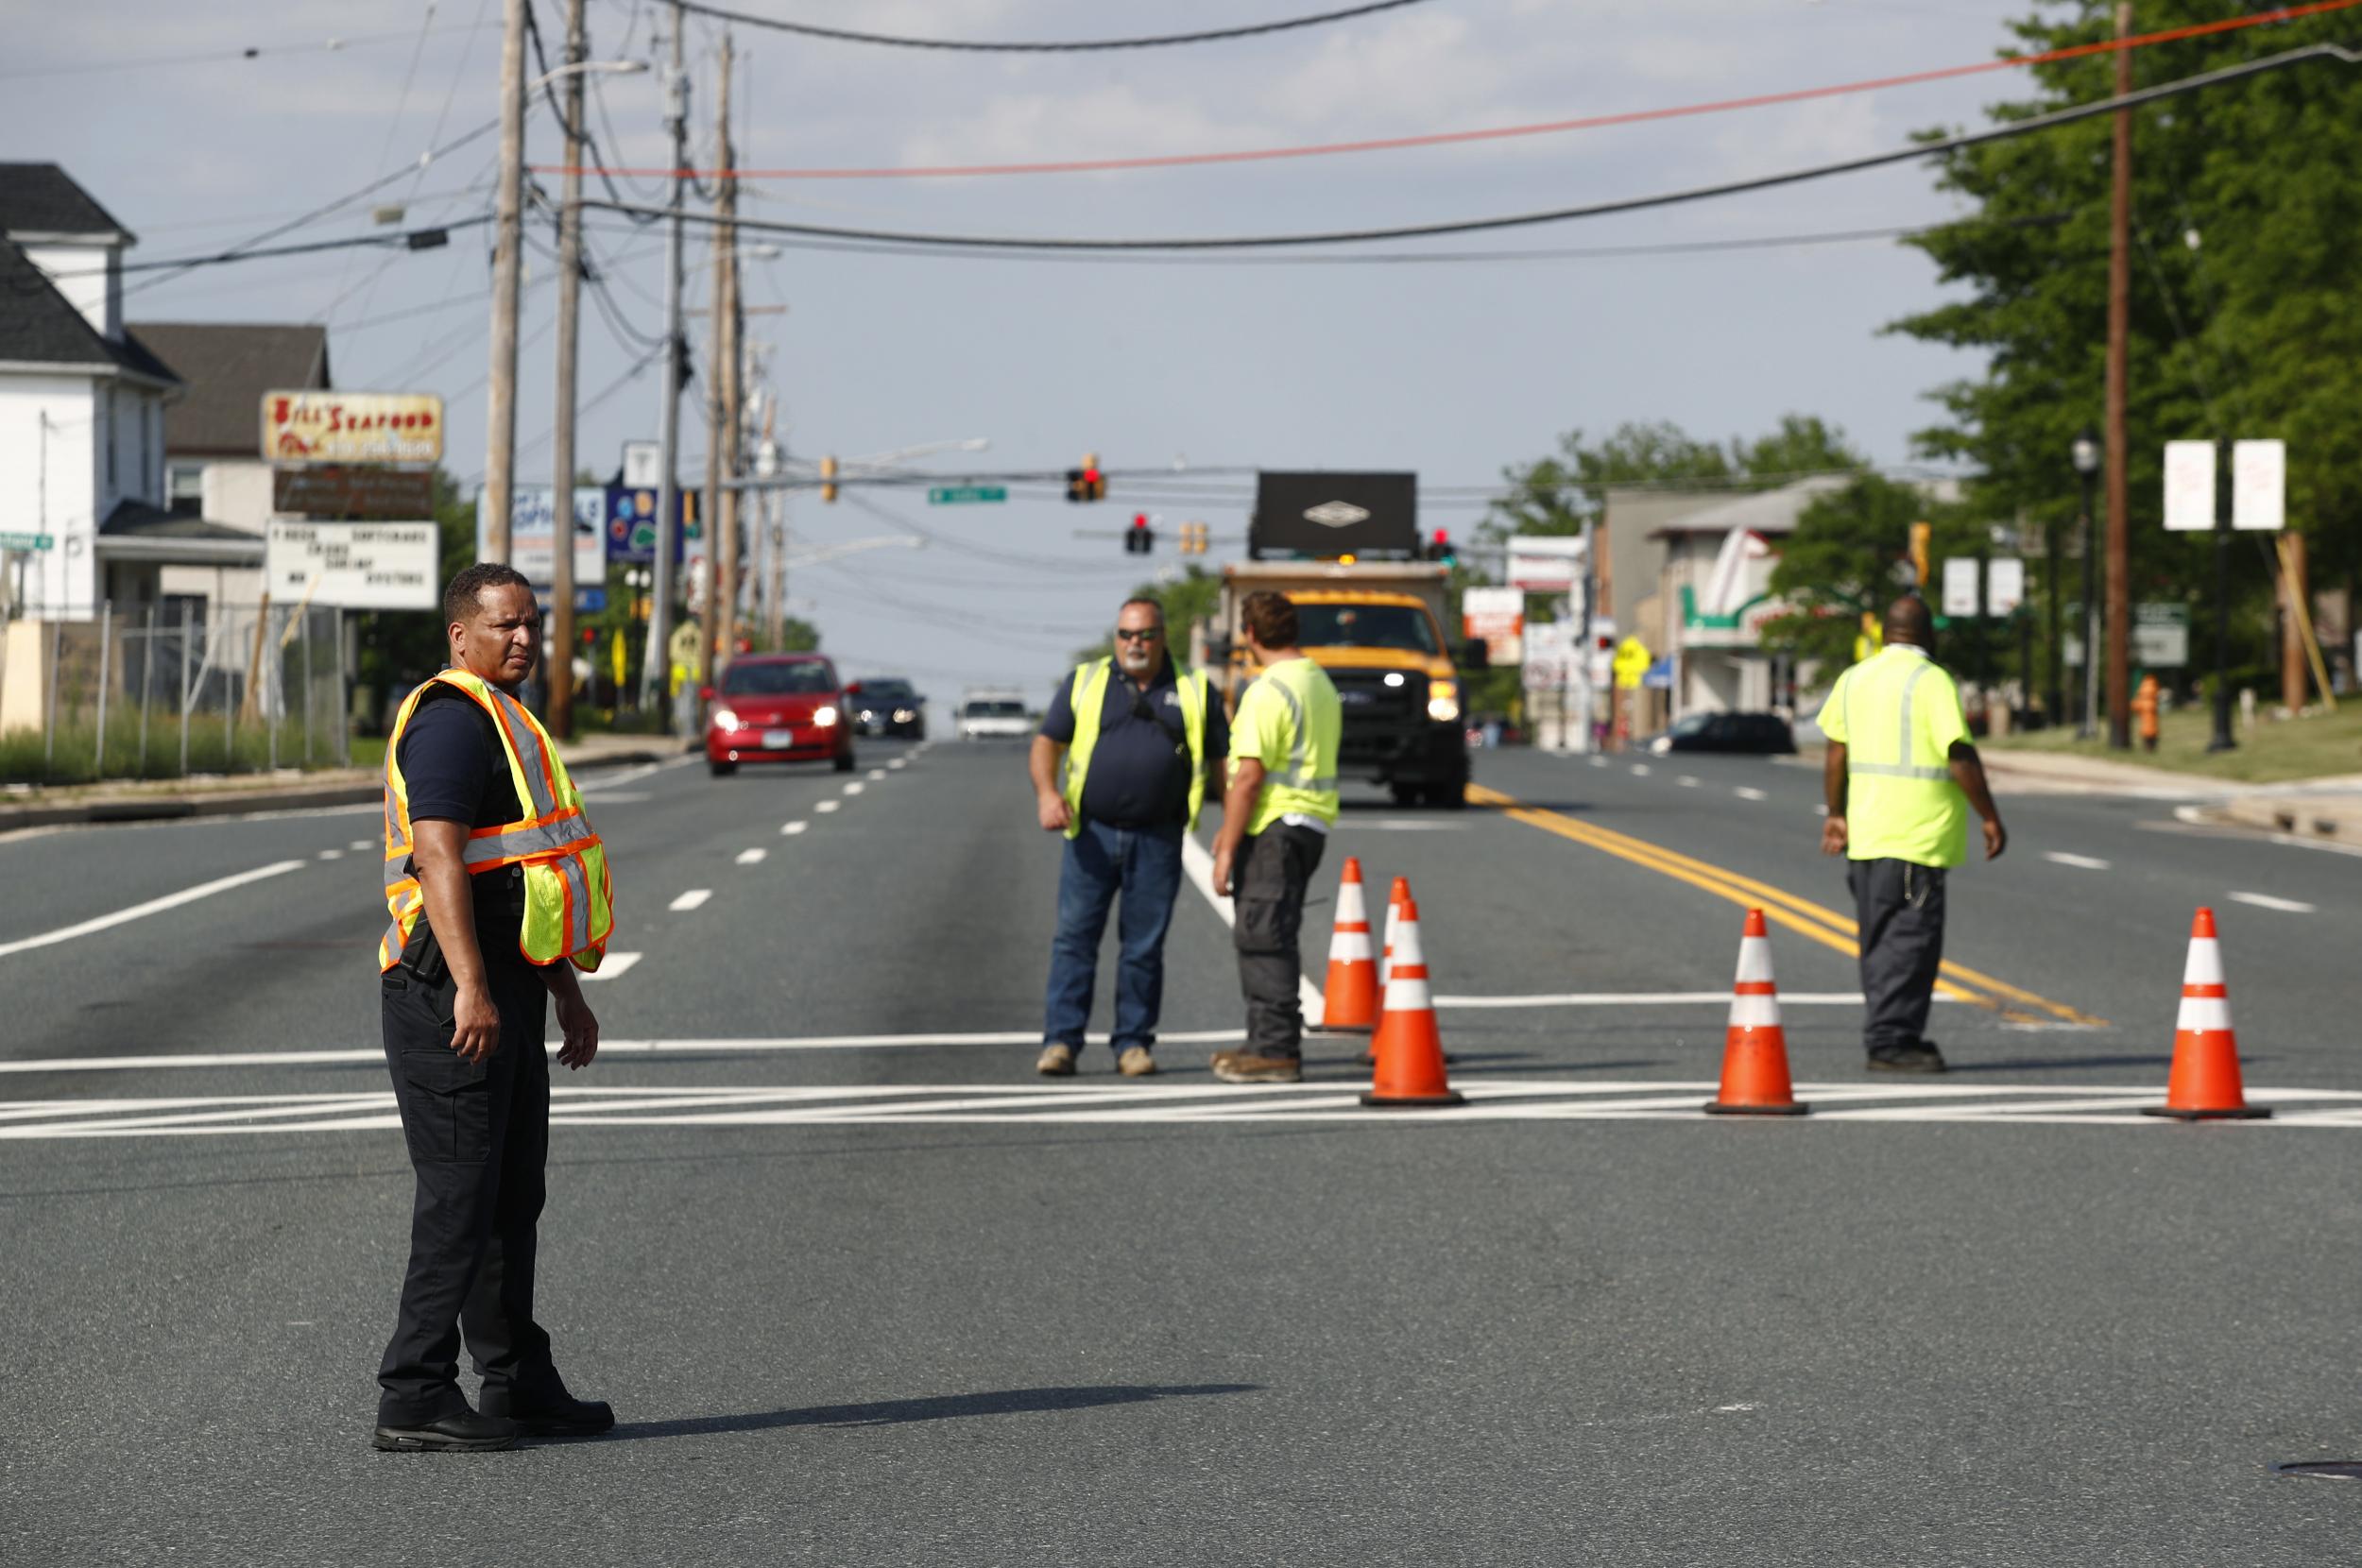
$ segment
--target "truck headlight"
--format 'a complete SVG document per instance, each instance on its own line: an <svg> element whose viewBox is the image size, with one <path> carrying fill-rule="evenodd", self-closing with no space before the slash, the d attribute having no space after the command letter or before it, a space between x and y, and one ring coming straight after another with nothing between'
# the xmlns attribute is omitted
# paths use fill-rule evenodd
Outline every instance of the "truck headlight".
<svg viewBox="0 0 2362 1568"><path fill-rule="evenodd" d="M735 731L741 727L739 718L732 709L725 707L715 708L711 717L712 727L724 731Z"/></svg>
<svg viewBox="0 0 2362 1568"><path fill-rule="evenodd" d="M1460 718L1461 707L1458 698L1456 681L1439 679L1430 681L1428 712L1431 721L1445 724Z"/></svg>

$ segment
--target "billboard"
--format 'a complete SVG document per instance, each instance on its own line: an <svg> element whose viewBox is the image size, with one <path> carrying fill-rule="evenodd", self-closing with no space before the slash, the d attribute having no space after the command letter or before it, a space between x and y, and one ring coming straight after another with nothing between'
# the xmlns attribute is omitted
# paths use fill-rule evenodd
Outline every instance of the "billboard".
<svg viewBox="0 0 2362 1568"><path fill-rule="evenodd" d="M604 504L608 560L620 564L650 566L656 559L658 507L661 490L656 486L625 485L607 486ZM696 500L694 492L685 489L676 490L676 527L673 534L673 554L676 564L682 559L684 539L693 527Z"/></svg>
<svg viewBox="0 0 2362 1568"><path fill-rule="evenodd" d="M1508 539L1508 578L1513 587L1529 592L1568 592L1584 583L1587 576L1583 538L1579 536L1540 536L1517 535Z"/></svg>
<svg viewBox="0 0 2362 1568"><path fill-rule="evenodd" d="M296 390L265 392L261 401L261 452L267 461L293 463L339 462L395 464L431 464L443 457L443 401L436 394L371 393Z"/></svg>
<svg viewBox="0 0 2362 1568"><path fill-rule="evenodd" d="M1469 640L1481 640L1488 646L1488 662L1496 666L1521 663L1524 595L1515 588L1472 587L1463 591L1463 636Z"/></svg>
<svg viewBox="0 0 2362 1568"><path fill-rule="evenodd" d="M1249 529L1249 556L1295 554L1330 559L1343 554L1415 556L1418 552L1416 474L1412 472L1288 471L1265 470L1258 473L1257 500Z"/></svg>
<svg viewBox="0 0 2362 1568"><path fill-rule="evenodd" d="M320 517L401 520L429 517L433 512L433 475L430 471L361 467L325 466L306 468L283 468L273 470L273 511Z"/></svg>
<svg viewBox="0 0 2362 1568"><path fill-rule="evenodd" d="M273 520L265 525L265 589L276 604L309 604L371 610L434 609L439 602L439 527L432 521L322 523Z"/></svg>
<svg viewBox="0 0 2362 1568"><path fill-rule="evenodd" d="M511 535L509 563L528 579L539 598L547 601L554 578L555 487L547 484L512 486L509 518ZM607 573L605 518L607 492L603 486L577 485L573 495L573 577L577 609L594 610L604 606ZM485 489L480 486L475 494L479 558L485 554Z"/></svg>

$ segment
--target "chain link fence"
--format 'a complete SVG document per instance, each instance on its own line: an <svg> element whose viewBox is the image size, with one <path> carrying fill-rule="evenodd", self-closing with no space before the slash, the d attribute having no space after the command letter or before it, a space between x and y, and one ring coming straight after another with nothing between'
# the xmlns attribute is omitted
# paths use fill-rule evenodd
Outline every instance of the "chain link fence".
<svg viewBox="0 0 2362 1568"><path fill-rule="evenodd" d="M5 677L10 727L0 731L0 785L60 785L111 779L220 775L350 765L349 696L352 666L350 622L334 608L226 605L189 596L118 609L109 602L88 622L21 622L7 627ZM23 722L28 708L39 713L39 724Z"/></svg>

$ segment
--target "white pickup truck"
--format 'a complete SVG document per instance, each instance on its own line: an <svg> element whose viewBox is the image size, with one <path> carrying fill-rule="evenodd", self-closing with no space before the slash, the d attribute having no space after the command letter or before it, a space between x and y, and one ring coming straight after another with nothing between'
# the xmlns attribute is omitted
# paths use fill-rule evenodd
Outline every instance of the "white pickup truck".
<svg viewBox="0 0 2362 1568"><path fill-rule="evenodd" d="M1034 732L1036 724L1026 709L1023 694L1016 690L971 688L964 693L957 714L957 733L962 740L1026 738Z"/></svg>

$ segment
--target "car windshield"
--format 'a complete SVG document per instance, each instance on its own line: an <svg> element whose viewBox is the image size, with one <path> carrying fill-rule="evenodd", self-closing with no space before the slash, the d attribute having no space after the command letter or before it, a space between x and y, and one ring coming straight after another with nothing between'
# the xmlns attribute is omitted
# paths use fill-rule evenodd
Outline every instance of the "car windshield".
<svg viewBox="0 0 2362 1568"><path fill-rule="evenodd" d="M1419 607L1408 605L1335 604L1302 604L1297 605L1300 646L1342 645L1405 650L1432 655L1440 652L1430 618Z"/></svg>
<svg viewBox="0 0 2362 1568"><path fill-rule="evenodd" d="M975 700L968 703L965 709L967 717L1023 718L1025 713L1022 702L1018 700Z"/></svg>
<svg viewBox="0 0 2362 1568"><path fill-rule="evenodd" d="M745 662L731 665L725 673L721 691L730 696L768 696L824 693L836 690L835 679L828 665L815 661L800 661L784 663Z"/></svg>
<svg viewBox="0 0 2362 1568"><path fill-rule="evenodd" d="M1702 734L1708 728L1712 716L1703 714L1693 714L1677 721L1669 731L1671 736L1687 737Z"/></svg>
<svg viewBox="0 0 2362 1568"><path fill-rule="evenodd" d="M908 682L899 680L874 679L863 682L861 696L872 705L896 704L908 704L916 694Z"/></svg>

